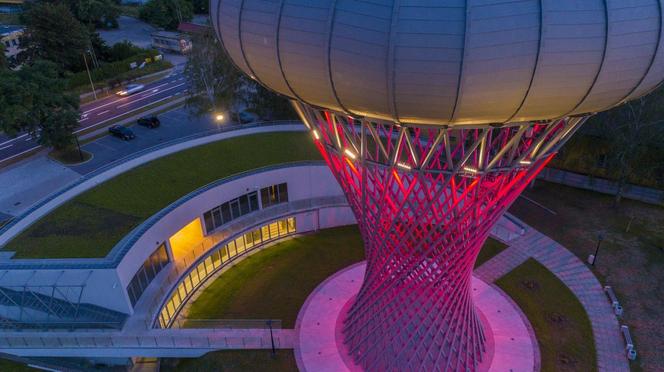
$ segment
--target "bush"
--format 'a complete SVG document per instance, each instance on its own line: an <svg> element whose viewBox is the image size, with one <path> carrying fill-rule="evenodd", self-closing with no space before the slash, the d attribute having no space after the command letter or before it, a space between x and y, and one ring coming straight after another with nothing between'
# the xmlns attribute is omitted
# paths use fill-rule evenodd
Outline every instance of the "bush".
<svg viewBox="0 0 664 372"><path fill-rule="evenodd" d="M155 50L147 50L142 53L133 56L116 62L104 63L98 68L90 71L93 82L99 82L111 79L116 80L118 79L125 80L127 75L136 76L144 75L148 68L152 71L155 64L162 69L167 65L170 66L167 62L161 61L150 63L143 69L137 71L131 69L130 64L135 61L139 66L147 58L153 58L160 53ZM88 76L86 71L82 71L77 73L71 74L68 78L68 89L74 89L80 86L89 84ZM131 74L126 74L131 71Z"/></svg>
<svg viewBox="0 0 664 372"><path fill-rule="evenodd" d="M113 62L120 61L131 58L137 55L147 52L148 50L139 47L126 40L117 43L111 47L108 51L108 61Z"/></svg>

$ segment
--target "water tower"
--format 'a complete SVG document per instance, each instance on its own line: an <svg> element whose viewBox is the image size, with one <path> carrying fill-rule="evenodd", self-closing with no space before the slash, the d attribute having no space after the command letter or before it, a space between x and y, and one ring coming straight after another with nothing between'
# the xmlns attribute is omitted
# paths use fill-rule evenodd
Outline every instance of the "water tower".
<svg viewBox="0 0 664 372"><path fill-rule="evenodd" d="M496 0L389 0L380 1L338 0L211 0L211 19L223 46L238 68L263 85L291 99L320 151L344 191L360 227L366 250L367 269L362 287L348 313L343 326L344 341L354 361L367 371L408 370L435 371L441 370L474 371L484 356L485 336L469 290L474 261L495 222L589 116L651 92L664 78L664 48L662 44L662 4L657 0L524 0L519 2Z"/></svg>

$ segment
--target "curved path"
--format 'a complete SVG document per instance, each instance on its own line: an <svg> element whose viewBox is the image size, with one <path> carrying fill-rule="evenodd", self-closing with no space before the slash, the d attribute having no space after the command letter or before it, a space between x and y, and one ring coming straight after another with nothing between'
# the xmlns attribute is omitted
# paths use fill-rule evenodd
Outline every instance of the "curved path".
<svg viewBox="0 0 664 372"><path fill-rule="evenodd" d="M521 222L525 229L525 234L509 243L509 247L475 270L475 274L487 282L493 282L518 266L531 257L535 259L553 273L572 291L582 304L591 322L596 349L598 370L603 371L630 371L618 321L599 281L583 262L563 246L526 224Z"/></svg>

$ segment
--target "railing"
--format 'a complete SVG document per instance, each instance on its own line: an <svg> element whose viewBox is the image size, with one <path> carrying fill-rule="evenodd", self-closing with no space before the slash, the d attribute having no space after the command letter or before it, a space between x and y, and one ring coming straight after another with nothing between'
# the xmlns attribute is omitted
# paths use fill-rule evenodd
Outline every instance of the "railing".
<svg viewBox="0 0 664 372"><path fill-rule="evenodd" d="M194 329L269 329L270 327L274 330L282 329L282 321L278 319L188 319L184 320L180 319L176 319L171 328Z"/></svg>
<svg viewBox="0 0 664 372"><path fill-rule="evenodd" d="M20 336L0 337L0 349L53 349L74 348L99 349L110 348L119 349L126 348L134 350L147 349L238 349L263 349L271 347L271 339L269 330L263 330L262 335L241 335L227 336L227 330L206 330L206 335L169 334L165 335L124 335L102 336L87 336L83 335L73 336L51 336L47 335L36 337ZM276 348L280 348L282 338L278 335L273 335L274 343Z"/></svg>

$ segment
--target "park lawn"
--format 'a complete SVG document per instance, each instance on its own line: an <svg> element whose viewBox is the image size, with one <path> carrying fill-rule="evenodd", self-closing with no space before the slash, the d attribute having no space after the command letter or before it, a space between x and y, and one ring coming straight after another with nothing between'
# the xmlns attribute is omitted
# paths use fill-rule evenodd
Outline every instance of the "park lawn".
<svg viewBox="0 0 664 372"><path fill-rule="evenodd" d="M597 371L595 344L590 321L583 307L571 290L552 273L534 259L530 259L509 273L497 280L496 284L512 298L526 315L535 332L539 345L542 371Z"/></svg>
<svg viewBox="0 0 664 372"><path fill-rule="evenodd" d="M4 359L0 358L0 371L15 372L31 372L38 371L38 369L32 368L25 364L13 361L14 360Z"/></svg>
<svg viewBox="0 0 664 372"><path fill-rule="evenodd" d="M629 325L639 355L636 361L630 363L633 371L656 370L664 365L664 322L664 224L664 207L623 199L619 206L615 208L613 196L541 181L537 181L534 188L526 190L525 195L555 212L555 215L521 198L516 201L510 210L516 216L564 246L585 262L589 254L594 254L599 233L603 234L604 238L595 266L591 268L603 285L612 285L625 311L620 323Z"/></svg>
<svg viewBox="0 0 664 372"><path fill-rule="evenodd" d="M192 304L187 315L188 319L281 319L283 328L293 328L298 314L306 299L319 284L334 273L364 259L363 243L356 225L322 230L318 233L295 237L248 257L224 273L209 285ZM497 252L502 244L490 238L485 245L491 253Z"/></svg>
<svg viewBox="0 0 664 372"><path fill-rule="evenodd" d="M488 238L479 253L475 263L474 268L477 268L504 250L509 246L497 240L492 238Z"/></svg>
<svg viewBox="0 0 664 372"><path fill-rule="evenodd" d="M285 133L269 133L238 137L189 149L156 160L122 174L74 198L38 221L7 244L3 249L16 252L14 258L94 258L106 256L119 240L147 218L181 197L211 182L242 172L265 166L305 160L315 160L321 158L305 132Z"/></svg>
<svg viewBox="0 0 664 372"><path fill-rule="evenodd" d="M356 225L322 230L315 234L294 237L246 258L219 277L206 288L191 306L187 315L188 319L281 319L283 328L294 328L298 313L307 298L318 285L334 273L354 263L364 260L364 252L361 238Z"/></svg>
<svg viewBox="0 0 664 372"><path fill-rule="evenodd" d="M272 358L271 350L226 350L207 353L203 357L187 359L185 358L175 359L161 358L160 371L167 372L206 372L210 371L229 372L243 372L247 371L258 372L296 372L298 371L293 350L289 349L277 350L276 357Z"/></svg>

